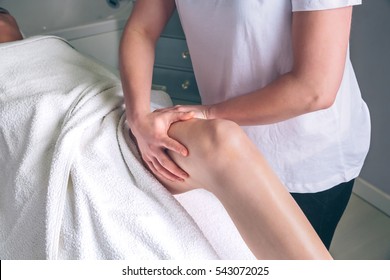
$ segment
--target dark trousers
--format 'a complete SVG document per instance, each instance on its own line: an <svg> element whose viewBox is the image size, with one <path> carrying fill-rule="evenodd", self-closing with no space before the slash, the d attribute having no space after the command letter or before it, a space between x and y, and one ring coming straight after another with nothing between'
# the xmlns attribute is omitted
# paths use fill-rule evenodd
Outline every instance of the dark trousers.
<svg viewBox="0 0 390 280"><path fill-rule="evenodd" d="M291 194L302 210L325 245L329 250L334 233L344 211L349 201L352 191L354 180L340 184L328 190L315 193L291 193Z"/></svg>

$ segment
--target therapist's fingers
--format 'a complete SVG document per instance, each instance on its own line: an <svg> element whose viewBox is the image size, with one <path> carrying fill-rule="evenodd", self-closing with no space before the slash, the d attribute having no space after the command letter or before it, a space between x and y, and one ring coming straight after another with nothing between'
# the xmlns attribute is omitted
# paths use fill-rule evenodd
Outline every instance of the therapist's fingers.
<svg viewBox="0 0 390 280"><path fill-rule="evenodd" d="M177 105L173 107L163 108L158 110L161 110L158 112L170 112L176 114L182 114L184 115L189 114L186 116L192 116L189 118L208 119L209 114L208 111L210 107L205 105Z"/></svg>
<svg viewBox="0 0 390 280"><path fill-rule="evenodd" d="M187 177L188 179L188 174L183 170L169 157L165 151L160 151L162 152L158 154L158 157L153 158L150 162L151 168L157 176L157 174L169 180L174 182L177 181L184 181Z"/></svg>
<svg viewBox="0 0 390 280"><path fill-rule="evenodd" d="M182 156L187 156L188 152L187 148L179 142L173 139L168 136L168 131L171 125L176 122L188 120L194 117L194 112L176 112L168 110L160 109L148 115L139 122L138 125L132 128L132 132L137 140L137 145L140 151L143 160L149 168L155 175L159 175L171 181L182 181L188 177L188 174L173 162L166 151L169 150Z"/></svg>
<svg viewBox="0 0 390 280"><path fill-rule="evenodd" d="M187 111L183 112L177 112L173 113L170 124L171 124L178 121L184 121L189 120L193 118L194 118L195 113L192 111Z"/></svg>
<svg viewBox="0 0 390 280"><path fill-rule="evenodd" d="M165 149L170 150L179 154L183 156L187 156L188 155L188 151L186 147L184 145L177 141L167 136L163 139L162 144Z"/></svg>

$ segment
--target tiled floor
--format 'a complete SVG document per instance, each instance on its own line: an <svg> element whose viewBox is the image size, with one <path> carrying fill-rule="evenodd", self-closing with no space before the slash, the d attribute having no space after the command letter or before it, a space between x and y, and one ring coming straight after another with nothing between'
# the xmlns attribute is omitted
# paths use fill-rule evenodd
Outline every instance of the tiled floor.
<svg viewBox="0 0 390 280"><path fill-rule="evenodd" d="M335 259L348 260L390 260L390 217L386 215L353 193L349 204L337 228L330 250L331 254Z"/></svg>

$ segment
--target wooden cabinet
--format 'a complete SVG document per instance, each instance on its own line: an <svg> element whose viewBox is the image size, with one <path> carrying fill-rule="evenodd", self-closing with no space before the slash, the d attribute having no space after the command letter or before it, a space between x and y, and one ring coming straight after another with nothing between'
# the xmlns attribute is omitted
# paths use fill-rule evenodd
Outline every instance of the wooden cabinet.
<svg viewBox="0 0 390 280"><path fill-rule="evenodd" d="M200 97L193 70L189 51L186 42L184 33L182 29L177 11L175 12L164 30L157 44L155 62L153 74L153 83L154 87L165 89L170 96L175 104L200 104Z"/></svg>

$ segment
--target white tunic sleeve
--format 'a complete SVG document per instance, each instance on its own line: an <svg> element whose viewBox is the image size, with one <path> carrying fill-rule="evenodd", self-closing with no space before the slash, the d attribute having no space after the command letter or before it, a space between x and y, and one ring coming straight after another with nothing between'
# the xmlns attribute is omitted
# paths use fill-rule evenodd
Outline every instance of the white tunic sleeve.
<svg viewBox="0 0 390 280"><path fill-rule="evenodd" d="M356 5L360 5L362 2L362 0L291 0L292 4L292 10L293 12L300 11L305 11L322 10L331 9L349 6Z"/></svg>

